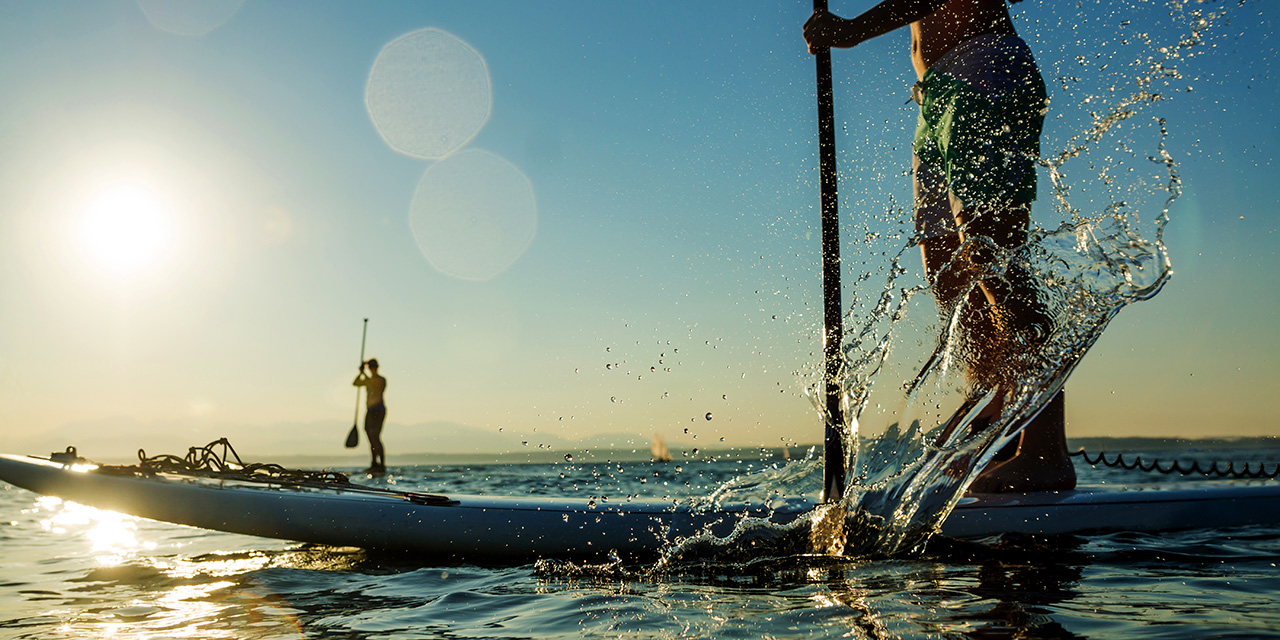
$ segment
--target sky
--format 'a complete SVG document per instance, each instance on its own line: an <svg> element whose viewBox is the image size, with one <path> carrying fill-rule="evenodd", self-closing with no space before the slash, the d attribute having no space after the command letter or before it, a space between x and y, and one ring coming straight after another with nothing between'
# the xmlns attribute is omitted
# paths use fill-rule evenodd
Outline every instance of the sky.
<svg viewBox="0 0 1280 640"><path fill-rule="evenodd" d="M0 437L7 452L42 453L74 444L89 458L178 451L225 436L252 458L294 453L363 456L340 448L358 402L352 385L367 317L366 357L377 357L388 380L387 449L396 452L580 449L629 443L645 449L654 434L687 447L766 446L820 442L822 423L805 392L820 372L821 303L814 72L799 31L812 8L802 2L397 2L105 0L96 2L0 0ZM1132 157L1145 158L1151 122L1163 117L1182 183L1165 235L1176 275L1160 296L1123 310L1067 385L1069 436L1280 437L1280 362L1276 154L1276 5L1254 0L1187 5L1189 10L1220 13L1156 83L1165 97L1134 117ZM833 56L847 300L865 295L855 274L881 266L906 241L901 210L910 201L909 142L915 123L905 29ZM1078 137L1097 110L1132 91L1143 61L1192 34L1187 14L1161 1L1122 4L1025 2L1014 6L1015 23L1041 62L1053 105L1041 149L1052 156ZM1090 185L1112 156L1106 142L1070 175L1088 210ZM1036 223L1051 227L1059 214L1047 201L1036 207ZM836 3L831 10L850 16L866 3ZM918 273L918 257L909 251L902 264Z"/></svg>

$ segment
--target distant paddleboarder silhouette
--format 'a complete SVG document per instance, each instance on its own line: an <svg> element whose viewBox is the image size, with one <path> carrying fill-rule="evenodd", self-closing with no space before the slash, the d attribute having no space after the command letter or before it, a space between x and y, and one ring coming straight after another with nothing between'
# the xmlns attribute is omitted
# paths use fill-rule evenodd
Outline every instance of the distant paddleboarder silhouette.
<svg viewBox="0 0 1280 640"><path fill-rule="evenodd" d="M368 438L372 458L369 473L385 473L385 452L380 436L386 414L386 408L384 402L384 393L386 386L386 379L378 373L379 365L375 358L362 363L357 376L353 382L354 386L364 386L367 391L367 406L364 430Z"/></svg>

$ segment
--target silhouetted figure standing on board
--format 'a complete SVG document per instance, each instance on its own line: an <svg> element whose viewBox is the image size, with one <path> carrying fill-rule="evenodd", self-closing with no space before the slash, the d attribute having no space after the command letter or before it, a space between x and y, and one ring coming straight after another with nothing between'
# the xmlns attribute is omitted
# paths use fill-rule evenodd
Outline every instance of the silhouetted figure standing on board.
<svg viewBox="0 0 1280 640"><path fill-rule="evenodd" d="M365 387L367 392L367 408L364 429L370 445L372 460L369 473L385 473L385 453L380 436L386 415L386 408L384 402L384 393L387 380L378 373L379 366L376 359L370 359L362 364L353 385ZM367 367L369 374L364 373Z"/></svg>
<svg viewBox="0 0 1280 640"><path fill-rule="evenodd" d="M1004 0L885 0L852 20L818 11L804 24L804 36L810 48L834 47L849 48L909 24L911 33L911 60L919 80L911 94L921 107L913 149L916 236L921 244L926 272L940 307L948 317L964 302L962 325L976 352L966 372L973 383L983 389L1012 389L1019 372L1006 361L1016 352L1035 348L1047 337L1052 322L1036 294L1030 272L1015 264L998 276L977 277L998 265L1000 252L1023 246L1029 237L1030 205L1036 194L1035 162L1039 155L1039 137L1048 105L1047 92L1031 51L1016 33ZM976 491L1024 491L1074 488L1076 479L1066 448L1063 398L1061 392L982 473L969 488ZM997 400L990 409L999 410L1003 400Z"/></svg>

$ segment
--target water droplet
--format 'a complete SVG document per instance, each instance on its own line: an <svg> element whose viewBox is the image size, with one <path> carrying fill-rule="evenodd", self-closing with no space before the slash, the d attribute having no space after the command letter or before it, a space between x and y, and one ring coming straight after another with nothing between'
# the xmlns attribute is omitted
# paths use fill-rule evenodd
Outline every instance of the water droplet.
<svg viewBox="0 0 1280 640"><path fill-rule="evenodd" d="M707 412L705 416L705 419L709 421L712 420L713 417L711 412Z"/></svg>
<svg viewBox="0 0 1280 640"><path fill-rule="evenodd" d="M566 453L564 457L567 462L572 463L573 461L573 456L570 454ZM562 476L563 478L563 473Z"/></svg>

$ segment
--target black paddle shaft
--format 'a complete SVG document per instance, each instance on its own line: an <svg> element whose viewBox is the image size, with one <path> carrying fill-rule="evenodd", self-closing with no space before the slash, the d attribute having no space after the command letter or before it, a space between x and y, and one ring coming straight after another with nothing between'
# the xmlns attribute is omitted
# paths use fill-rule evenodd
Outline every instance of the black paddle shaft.
<svg viewBox="0 0 1280 640"><path fill-rule="evenodd" d="M841 373L842 316L840 273L840 239L838 217L837 180L833 103L833 88L830 49L825 47L815 51L817 83L819 160L821 202L821 235L823 264L824 318L824 378L825 394L824 483L823 500L828 502L842 498L846 480L846 458L843 435L844 423L839 377ZM815 12L827 12L827 0L814 0Z"/></svg>
<svg viewBox="0 0 1280 640"><path fill-rule="evenodd" d="M360 370L363 372L365 348L366 343L368 318L363 319L362 340L360 355ZM357 387L355 411L353 418L353 428L355 428L358 424L360 389L361 388Z"/></svg>

